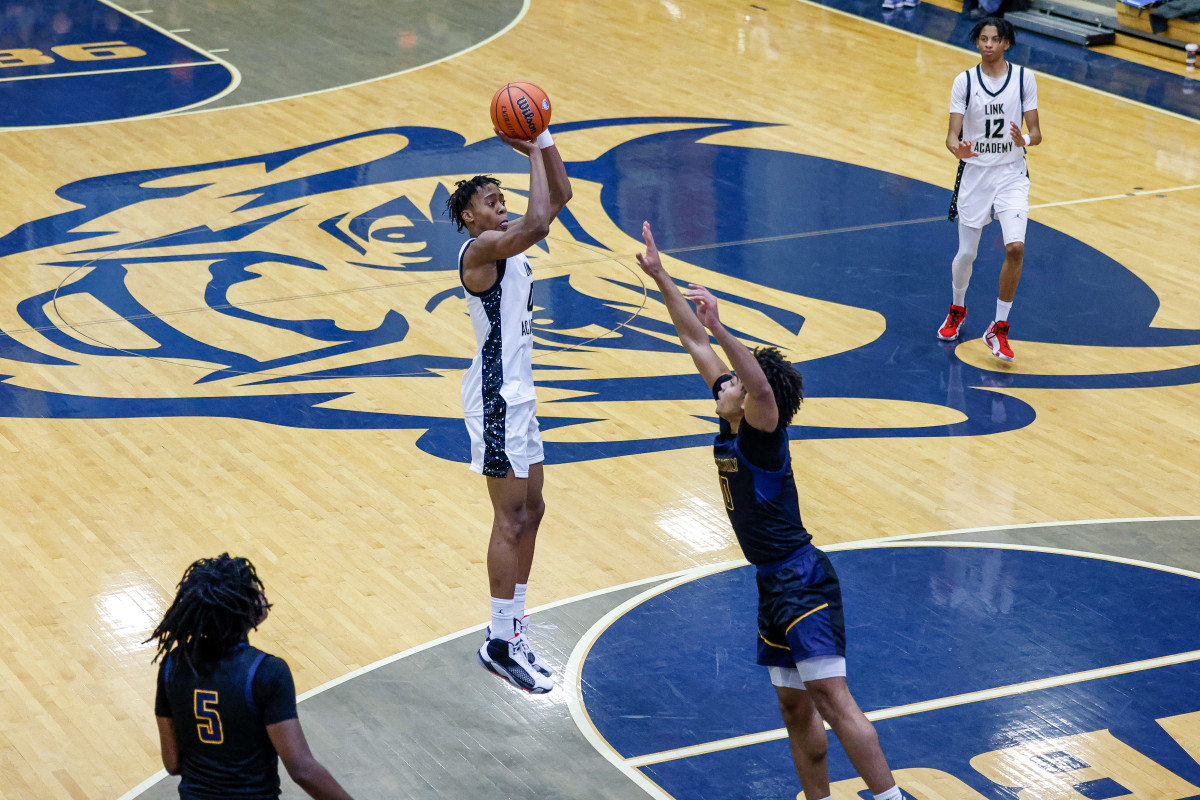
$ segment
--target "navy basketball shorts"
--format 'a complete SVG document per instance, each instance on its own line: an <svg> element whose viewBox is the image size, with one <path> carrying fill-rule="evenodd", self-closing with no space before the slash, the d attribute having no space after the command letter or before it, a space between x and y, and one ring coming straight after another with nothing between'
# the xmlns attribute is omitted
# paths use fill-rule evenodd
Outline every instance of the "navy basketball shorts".
<svg viewBox="0 0 1200 800"><path fill-rule="evenodd" d="M778 563L757 566L757 582L759 593L759 629L757 659L758 665L794 668L798 662L821 656L845 656L845 629L840 584L834 568L825 553L809 543Z"/></svg>

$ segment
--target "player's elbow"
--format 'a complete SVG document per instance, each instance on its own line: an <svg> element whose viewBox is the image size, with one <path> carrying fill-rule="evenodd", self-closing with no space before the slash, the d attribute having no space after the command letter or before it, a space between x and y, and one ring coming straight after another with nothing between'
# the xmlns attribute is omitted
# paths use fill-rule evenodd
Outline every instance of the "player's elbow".
<svg viewBox="0 0 1200 800"><path fill-rule="evenodd" d="M310 756L305 758L285 761L285 767L292 780L303 789L307 789L318 784L325 770L316 759Z"/></svg>
<svg viewBox="0 0 1200 800"><path fill-rule="evenodd" d="M681 335L680 340L685 350L694 358L702 353L711 351L712 347L707 337L702 339L698 338L693 338L686 335Z"/></svg>
<svg viewBox="0 0 1200 800"><path fill-rule="evenodd" d="M179 760L177 756L173 757L169 757L164 754L162 760L163 766L166 772L170 775L179 775L181 771Z"/></svg>
<svg viewBox="0 0 1200 800"><path fill-rule="evenodd" d="M748 401L752 401L761 407L772 406L776 406L774 393L770 385L764 378L760 385L758 382L752 385L748 384L744 384Z"/></svg>

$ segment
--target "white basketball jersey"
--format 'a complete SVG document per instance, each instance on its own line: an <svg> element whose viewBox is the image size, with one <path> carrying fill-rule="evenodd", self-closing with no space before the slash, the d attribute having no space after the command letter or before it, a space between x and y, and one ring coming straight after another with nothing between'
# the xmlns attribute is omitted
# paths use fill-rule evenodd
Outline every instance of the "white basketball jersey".
<svg viewBox="0 0 1200 800"><path fill-rule="evenodd" d="M1037 108L1036 82L1032 72L1010 64L1007 73L997 80L983 74L980 65L959 74L955 79L952 89L950 112L964 114L962 139L972 141L978 157L969 159L966 163L976 166L990 166L1019 161L1025 157L1024 148L1013 143L1010 131L1012 122L1021 127L1024 112Z"/></svg>
<svg viewBox="0 0 1200 800"><path fill-rule="evenodd" d="M532 271L527 257L522 253L497 263L497 281L490 289L477 294L467 289L467 304L477 343L477 352L463 379L461 396L465 415L474 416L497 411L502 403L513 404L536 400L532 371L532 348L533 284ZM467 249L476 239L472 238L462 245L458 258L460 283L462 279L463 257Z"/></svg>

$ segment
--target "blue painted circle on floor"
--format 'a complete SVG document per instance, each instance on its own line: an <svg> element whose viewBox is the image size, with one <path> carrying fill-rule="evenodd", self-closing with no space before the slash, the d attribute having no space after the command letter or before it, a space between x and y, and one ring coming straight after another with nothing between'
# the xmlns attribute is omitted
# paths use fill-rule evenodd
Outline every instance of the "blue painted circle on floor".
<svg viewBox="0 0 1200 800"><path fill-rule="evenodd" d="M868 712L1200 650L1200 627L1193 623L1200 604L1200 579L1156 569L1075 555L992 547L892 546L829 553L842 581L846 608L850 689L863 710ZM594 643L582 668L583 702L598 731L620 755L630 758L778 729L783 725L765 668L755 665L756 595L753 567L746 566L699 578L650 598L616 620ZM972 702L875 723L893 770L923 766L951 773L988 799L1015 797L970 768L975 755L1023 742L1109 728L1162 765L1196 783L1200 771L1154 720L1200 709L1200 669L1187 662ZM785 740L648 765L643 770L677 798L794 796L799 787ZM855 776L831 735L830 771L834 781Z"/></svg>

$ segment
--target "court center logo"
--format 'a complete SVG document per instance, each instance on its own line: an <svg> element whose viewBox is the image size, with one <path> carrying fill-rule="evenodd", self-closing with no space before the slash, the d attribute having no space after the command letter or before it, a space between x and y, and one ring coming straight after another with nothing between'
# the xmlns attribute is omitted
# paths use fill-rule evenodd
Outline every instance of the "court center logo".
<svg viewBox="0 0 1200 800"><path fill-rule="evenodd" d="M650 220L676 280L707 284L722 300L723 318L747 343L778 345L799 363L810 395L791 435L804 438L977 435L1028 426L1036 410L1005 392L1006 387L1094 388L1192 383L1200 377L1198 366L1147 371L1144 355L1172 345L1200 343L1200 332L1150 328L1158 298L1135 274L1077 241L1032 222L1029 260L1053 252L1054 271L1028 268L1022 286L1021 340L1068 347L1122 344L1131 365L1101 375L1016 373L972 366L931 335L943 309L955 227L943 221L948 190L886 173L790 152L727 144L723 134L767 127L761 122L663 117L578 122L555 126L576 195L543 244L533 250L535 367L548 460L564 462L707 444L713 433L713 400L677 342L661 299L634 263L642 220ZM0 414L12 417L80 418L214 416L300 427L422 430L419 447L439 457L463 461L468 450L458 397L461 375L475 349L455 260L463 239L443 211L455 180L486 172L502 178L512 216L522 214L528 189L527 160L494 139L469 144L454 131L400 126L246 158L94 177L63 186L56 194L75 208L22 224L0 237L0 264L6 277L0 303ZM1065 302L1098 310L1103 326L1062 326L1042 310ZM601 128L618 143L591 160L572 158L573 135ZM633 432L621 420L635 406L663 409L656 431Z"/></svg>

